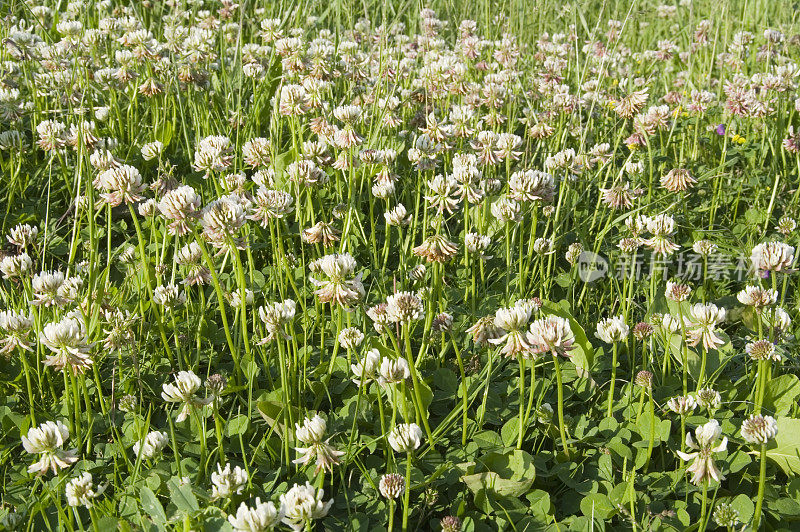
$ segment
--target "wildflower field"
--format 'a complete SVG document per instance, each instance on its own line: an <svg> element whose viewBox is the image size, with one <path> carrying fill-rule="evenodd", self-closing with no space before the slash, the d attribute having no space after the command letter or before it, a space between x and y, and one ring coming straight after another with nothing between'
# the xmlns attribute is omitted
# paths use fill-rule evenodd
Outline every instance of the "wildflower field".
<svg viewBox="0 0 800 532"><path fill-rule="evenodd" d="M800 30L795 3L785 0L471 1L61 0L4 0L0 13L0 530L93 531L567 531L800 530L800 410L797 222L800 210Z"/></svg>

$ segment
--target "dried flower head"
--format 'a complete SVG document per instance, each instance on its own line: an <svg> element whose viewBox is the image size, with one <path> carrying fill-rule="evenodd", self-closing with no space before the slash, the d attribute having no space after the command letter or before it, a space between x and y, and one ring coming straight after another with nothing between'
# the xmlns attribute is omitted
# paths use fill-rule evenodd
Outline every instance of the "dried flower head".
<svg viewBox="0 0 800 532"><path fill-rule="evenodd" d="M644 322L639 322L634 326L633 331L633 335L638 341L642 341L650 337L654 332L654 327L650 323Z"/></svg>

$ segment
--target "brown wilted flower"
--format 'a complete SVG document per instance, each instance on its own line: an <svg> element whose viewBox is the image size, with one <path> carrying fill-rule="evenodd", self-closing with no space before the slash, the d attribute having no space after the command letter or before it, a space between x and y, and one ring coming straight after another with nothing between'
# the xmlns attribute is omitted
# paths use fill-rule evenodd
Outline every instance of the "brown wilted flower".
<svg viewBox="0 0 800 532"><path fill-rule="evenodd" d="M445 262L454 256L458 250L458 245L448 240L444 235L436 235L428 236L422 244L413 248L413 254L426 258L428 262Z"/></svg>
<svg viewBox="0 0 800 532"><path fill-rule="evenodd" d="M310 244L322 243L324 247L330 247L340 240L341 231L340 231L331 224L320 221L310 228L303 230L301 237L305 243Z"/></svg>
<svg viewBox="0 0 800 532"><path fill-rule="evenodd" d="M662 187L673 193L684 191L691 187L697 181L690 174L687 169L680 168L676 169L673 169L663 176L661 178L660 182Z"/></svg>

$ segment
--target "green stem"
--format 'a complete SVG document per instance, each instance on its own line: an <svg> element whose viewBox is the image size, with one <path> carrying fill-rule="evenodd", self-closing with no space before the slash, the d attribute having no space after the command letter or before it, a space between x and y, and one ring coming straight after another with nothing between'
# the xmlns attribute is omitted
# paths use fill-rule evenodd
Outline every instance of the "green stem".
<svg viewBox="0 0 800 532"><path fill-rule="evenodd" d="M564 420L563 393L563 384L560 364L557 355L553 354L557 381L557 399L558 403L557 407L558 413L560 437L562 441L562 446L568 459L570 455L569 447L567 443Z"/></svg>
<svg viewBox="0 0 800 532"><path fill-rule="evenodd" d="M706 517L707 511L707 498L708 482L706 479L703 483L703 487L702 502L700 521L698 525L698 532L704 532L705 528Z"/></svg>
<svg viewBox="0 0 800 532"><path fill-rule="evenodd" d="M405 480L404 503L402 526L403 532L407 531L408 527L408 519L410 511L409 505L410 503L410 485L411 463L412 452L408 452L406 456L406 471Z"/></svg>
<svg viewBox="0 0 800 532"><path fill-rule="evenodd" d="M519 393L519 419L518 424L519 424L517 448L521 450L524 433L525 396L525 360L523 356L519 356L519 377L518 381Z"/></svg>
<svg viewBox="0 0 800 532"><path fill-rule="evenodd" d="M756 506L753 521L753 530L758 532L761 518L764 494L766 470L766 444L762 444L760 451L760 464L759 483Z"/></svg>
<svg viewBox="0 0 800 532"><path fill-rule="evenodd" d="M616 341L612 345L612 358L611 379L608 396L607 407L607 418L612 417L612 411L616 377L617 362L618 352L618 346Z"/></svg>

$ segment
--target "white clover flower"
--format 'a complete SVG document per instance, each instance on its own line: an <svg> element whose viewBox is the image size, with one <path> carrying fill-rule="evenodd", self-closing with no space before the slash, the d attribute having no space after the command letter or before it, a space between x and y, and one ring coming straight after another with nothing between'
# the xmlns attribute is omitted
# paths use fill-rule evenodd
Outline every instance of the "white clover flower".
<svg viewBox="0 0 800 532"><path fill-rule="evenodd" d="M388 436L388 441L391 447L397 452L410 452L419 448L423 437L423 433L420 427L415 423L409 424L399 424L394 427Z"/></svg>
<svg viewBox="0 0 800 532"><path fill-rule="evenodd" d="M379 490L382 496L388 499L396 499L404 493L405 489L405 479L402 475L395 473L390 473L382 476L379 482Z"/></svg>
<svg viewBox="0 0 800 532"><path fill-rule="evenodd" d="M317 490L307 481L304 486L296 484L286 493L280 496L281 507L284 514L282 522L291 528L295 531L299 531L304 529L309 521L324 518L327 514L334 500L323 502L324 493L322 489Z"/></svg>
<svg viewBox="0 0 800 532"><path fill-rule="evenodd" d="M740 520L738 511L732 507L730 503L718 503L714 511L713 517L718 526L729 529L735 529L738 524L739 524Z"/></svg>
<svg viewBox="0 0 800 532"><path fill-rule="evenodd" d="M436 234L427 237L421 245L412 248L413 255L424 257L429 262L446 262L456 254L458 250L457 244L448 240L444 235Z"/></svg>
<svg viewBox="0 0 800 532"><path fill-rule="evenodd" d="M172 283L168 285L160 285L154 289L153 300L156 304L164 306L168 308L173 308L182 305L186 302L186 297L185 293Z"/></svg>
<svg viewBox="0 0 800 532"><path fill-rule="evenodd" d="M247 218L259 222L262 227L267 228L270 220L283 218L295 209L294 197L290 193L278 190L270 189L264 186L260 186L255 196L251 214Z"/></svg>
<svg viewBox="0 0 800 532"><path fill-rule="evenodd" d="M0 271L5 279L10 279L20 277L25 273L31 270L33 264L31 258L27 253L24 252L18 255L8 255L0 259Z"/></svg>
<svg viewBox="0 0 800 532"><path fill-rule="evenodd" d="M704 425L697 427L695 433L697 441L696 444L689 431L686 435L686 445L696 452L685 453L680 451L676 451L680 458L686 461L693 461L687 470L693 474L691 481L697 486L711 479L720 482L724 478L716 466L713 455L714 453L726 451L727 445L727 437L723 437L720 443L715 445L722 432L717 420L712 420Z"/></svg>
<svg viewBox="0 0 800 532"><path fill-rule="evenodd" d="M97 170L101 172L120 166L122 163L114 156L112 152L106 149L95 149L90 156L90 164Z"/></svg>
<svg viewBox="0 0 800 532"><path fill-rule="evenodd" d="M340 345L343 349L354 349L360 346L366 336L358 329L354 327L349 327L342 330L339 334L337 339Z"/></svg>
<svg viewBox="0 0 800 532"><path fill-rule="evenodd" d="M169 441L169 437L165 432L157 431L152 431L147 434L143 440L134 443L133 448L134 454L146 460L151 460L160 454Z"/></svg>
<svg viewBox="0 0 800 532"><path fill-rule="evenodd" d="M405 207L402 203L399 203L390 210L384 213L384 217L388 226L405 226L410 224L412 220L412 216L407 211Z"/></svg>
<svg viewBox="0 0 800 532"><path fill-rule="evenodd" d="M316 458L316 473L324 469L332 472L332 466L339 463L339 458L346 453L337 451L326 441L323 441L326 430L326 423L324 419L316 414L312 419L304 418L303 425L295 424L295 434L298 440L307 445L307 447L297 447L296 450L301 456L293 462L308 465Z"/></svg>
<svg viewBox="0 0 800 532"><path fill-rule="evenodd" d="M20 224L11 229L7 238L9 243L16 246L21 250L23 250L30 246L34 245L38 236L39 231L37 227L26 224Z"/></svg>
<svg viewBox="0 0 800 532"><path fill-rule="evenodd" d="M66 135L66 125L61 122L50 120L45 120L36 125L36 131L39 137L37 144L42 150L49 151L55 150L61 148L66 145L67 140Z"/></svg>
<svg viewBox="0 0 800 532"><path fill-rule="evenodd" d="M42 363L62 371L67 367L80 374L94 362L89 354L91 346L88 342L86 328L82 319L72 315L68 315L60 321L46 324L40 334L40 341L54 353L46 358Z"/></svg>
<svg viewBox="0 0 800 532"><path fill-rule="evenodd" d="M9 357L15 348L19 348L25 351L32 351L32 343L27 340L33 323L31 318L21 312L16 312L11 310L0 311L0 356L4 356Z"/></svg>
<svg viewBox="0 0 800 532"><path fill-rule="evenodd" d="M667 403L667 407L673 412L682 416L690 413L696 408L696 402L694 397L690 395L680 396L671 398Z"/></svg>
<svg viewBox="0 0 800 532"><path fill-rule="evenodd" d="M283 84L279 94L279 111L282 116L297 116L305 114L308 110L308 96L306 90L302 85L292 84Z"/></svg>
<svg viewBox="0 0 800 532"><path fill-rule="evenodd" d="M471 233L467 233L464 238L466 248L469 253L478 255L483 259L489 260L491 257L484 254L484 252L488 249L492 239L488 236L473 232Z"/></svg>
<svg viewBox="0 0 800 532"><path fill-rule="evenodd" d="M777 333L776 336L782 335L790 329L792 321L788 313L783 308L777 307L772 309L767 309L764 313L764 319L770 328L771 328Z"/></svg>
<svg viewBox="0 0 800 532"><path fill-rule="evenodd" d="M257 497L253 506L249 507L243 501L234 515L228 515L228 521L236 532L264 532L274 529L280 522L284 516L282 507L276 508L274 503L270 501L263 502Z"/></svg>
<svg viewBox="0 0 800 532"><path fill-rule="evenodd" d="M708 257L718 249L718 246L712 242L708 240L699 240L694 242L692 248L694 252L703 257Z"/></svg>
<svg viewBox="0 0 800 532"><path fill-rule="evenodd" d="M416 295L411 292L404 291L393 294L387 297L387 301L386 314L390 322L403 324L424 318L424 307L421 299Z"/></svg>
<svg viewBox="0 0 800 532"><path fill-rule="evenodd" d="M324 274L325 278L321 280L309 278L310 282L318 288L313 292L321 302L341 305L346 307L361 300L365 294L365 290L361 280L361 274L355 274L356 260L348 253L336 254L326 255L312 262L309 267L312 272Z"/></svg>
<svg viewBox="0 0 800 532"><path fill-rule="evenodd" d="M501 336L487 340L494 345L503 345L501 352L509 357L516 356L530 350L531 347L527 340L526 330L532 313L532 308L525 306L515 306L508 308L502 308L497 310L495 314L494 323L495 327L503 332Z"/></svg>
<svg viewBox="0 0 800 532"><path fill-rule="evenodd" d="M222 498L228 498L235 494L241 494L243 491L249 479L248 473L240 467L236 466L232 469L230 463L227 463L224 469L217 463L217 471L211 473L212 489L211 499L216 500Z"/></svg>
<svg viewBox="0 0 800 532"><path fill-rule="evenodd" d="M717 391L710 387L706 387L697 391L695 394L695 399L697 404L707 409L712 410L718 408L721 403L721 395Z"/></svg>
<svg viewBox="0 0 800 532"><path fill-rule="evenodd" d="M649 239L643 240L644 244L651 248L655 253L663 255L670 255L680 247L668 238L675 232L675 223L673 218L666 214L660 214L653 217L646 218L646 225L647 229L653 236Z"/></svg>
<svg viewBox="0 0 800 532"><path fill-rule="evenodd" d="M377 349L372 349L367 352L362 360L356 363L351 365L351 371L353 375L352 379L356 386L361 386L362 382L366 384L373 380L378 380L378 370L381 364L382 357Z"/></svg>
<svg viewBox="0 0 800 532"><path fill-rule="evenodd" d="M660 182L662 187L673 193L684 191L692 187L697 181L690 173L689 170L681 168L677 168L671 170L666 174L661 177Z"/></svg>
<svg viewBox="0 0 800 532"><path fill-rule="evenodd" d="M775 344L768 340L757 340L759 341L752 342L745 345L745 350L752 360L773 360L777 362L780 362L782 358L780 353L776 349Z"/></svg>
<svg viewBox="0 0 800 532"><path fill-rule="evenodd" d="M667 281L665 292L665 297L670 300L680 302L687 300L693 291L690 286L686 284Z"/></svg>
<svg viewBox="0 0 800 532"><path fill-rule="evenodd" d="M233 158L231 140L226 136L213 135L201 139L196 148L194 154L193 169L204 172L206 178L213 171L221 171L226 169L232 162Z"/></svg>
<svg viewBox="0 0 800 532"><path fill-rule="evenodd" d="M202 399L194 395L201 386L200 378L191 371L180 371L175 377L175 382L162 384L162 397L166 402L182 403L182 407L176 420L178 422L184 421L188 416L192 407L196 407L203 406L210 403L211 398Z"/></svg>
<svg viewBox="0 0 800 532"><path fill-rule="evenodd" d="M763 275L771 271L781 271L790 268L794 259L794 247L784 243L776 241L772 241L756 245L752 250L751 257L752 264L755 270Z"/></svg>
<svg viewBox="0 0 800 532"><path fill-rule="evenodd" d="M137 211L141 217L148 217L154 215L157 211L157 203L155 199L149 198L138 204Z"/></svg>
<svg viewBox="0 0 800 532"><path fill-rule="evenodd" d="M389 384L399 383L410 377L410 367L407 361L403 358L399 358L395 360L388 358L383 358L380 364L378 383L382 386Z"/></svg>
<svg viewBox="0 0 800 532"><path fill-rule="evenodd" d="M298 440L306 444L310 444L317 443L323 440L326 430L327 425L325 419L318 415L315 415L312 419L305 418L302 425L298 424L295 424L295 434Z"/></svg>
<svg viewBox="0 0 800 532"><path fill-rule="evenodd" d="M172 222L168 226L169 233L174 235L183 236L191 231L191 227L190 222L199 215L197 212L201 204L201 198L191 186L184 185L169 191L164 194L157 206L162 215Z"/></svg>
<svg viewBox="0 0 800 532"><path fill-rule="evenodd" d="M122 165L110 168L100 173L92 184L101 191L100 196L112 207L118 206L122 203L135 203L143 199L141 194L145 188L139 170L129 165Z"/></svg>
<svg viewBox="0 0 800 532"><path fill-rule="evenodd" d="M65 285L66 279L63 273L59 271L43 271L34 275L32 281L32 287L34 294L34 299L31 303L35 305L41 305L46 307L63 305L72 301L69 297L70 293L69 287Z"/></svg>
<svg viewBox="0 0 800 532"><path fill-rule="evenodd" d="M605 343L611 344L623 341L626 339L629 333L629 328L622 316L615 316L617 317L605 318L598 323L596 327L596 336Z"/></svg>
<svg viewBox="0 0 800 532"><path fill-rule="evenodd" d="M28 467L28 472L42 475L50 469L54 475L61 469L67 468L78 460L76 453L77 449L66 450L62 448L69 438L69 429L60 421L56 422L48 421L36 427L29 429L26 436L22 436L22 443L25 450L30 454L41 454L38 461Z"/></svg>
<svg viewBox="0 0 800 532"><path fill-rule="evenodd" d="M271 144L268 138L258 138L247 140L242 147L243 161L249 166L255 168L261 166L267 166L270 162L270 156Z"/></svg>
<svg viewBox="0 0 800 532"><path fill-rule="evenodd" d="M520 212L521 208L519 202L509 197L503 196L491 204L490 210L492 215L497 219L499 223L516 222L520 221L522 216Z"/></svg>
<svg viewBox="0 0 800 532"><path fill-rule="evenodd" d="M517 201L552 201L556 189L554 179L551 174L537 170L526 170L514 172L509 179L510 197Z"/></svg>
<svg viewBox="0 0 800 532"><path fill-rule="evenodd" d="M527 337L528 342L531 346L532 351L537 354L549 352L553 355L567 356L567 352L574 349L575 336L571 329L569 320L558 316L551 315L538 319L531 323Z"/></svg>
<svg viewBox="0 0 800 532"><path fill-rule="evenodd" d="M752 415L744 421L741 427L741 436L749 443L763 445L775 438L778 432L778 427L777 422L772 416Z"/></svg>
<svg viewBox="0 0 800 532"><path fill-rule="evenodd" d="M715 349L722 345L726 342L716 334L716 329L717 325L725 320L726 312L724 308L718 307L712 303L703 304L699 303L690 307L691 318L689 324L689 328L686 332L689 344L695 346L702 342L704 348L708 350Z"/></svg>
<svg viewBox="0 0 800 532"><path fill-rule="evenodd" d="M238 288L230 293L230 305L235 308L240 307L242 303L241 296L241 292ZM246 288L245 291L244 303L247 305L251 305L254 300L254 292L251 290Z"/></svg>
<svg viewBox="0 0 800 532"><path fill-rule="evenodd" d="M778 294L776 290L770 288L766 289L757 286L749 285L737 294L737 299L744 305L753 307L757 309L761 309L764 307L770 306L776 303Z"/></svg>
<svg viewBox="0 0 800 532"><path fill-rule="evenodd" d="M287 299L282 302L269 303L259 308L258 312L261 320L267 329L268 335L258 343L264 344L269 342L279 336L287 340L291 338L284 330L283 326L294 318L296 310L296 303L292 300Z"/></svg>
<svg viewBox="0 0 800 532"><path fill-rule="evenodd" d="M245 204L240 196L233 194L224 196L209 204L203 209L201 221L203 228L203 233L215 248L220 248L227 245L231 242L236 246L238 242L235 236L246 221L245 214Z"/></svg>
<svg viewBox="0 0 800 532"><path fill-rule="evenodd" d="M103 493L104 487L95 489L91 473L85 472L79 476L69 481L65 487L65 493L68 505L73 507L82 506L87 508L91 508L93 504L93 500Z"/></svg>
<svg viewBox="0 0 800 532"><path fill-rule="evenodd" d="M660 326L664 329L672 333L675 333L681 330L681 326L680 319L670 314L664 314L660 320ZM689 326L689 320L685 317L683 318L684 326Z"/></svg>
<svg viewBox="0 0 800 532"><path fill-rule="evenodd" d="M142 146L141 151L142 156L145 160L149 161L156 158L160 157L161 153L163 152L164 146L161 141L153 141Z"/></svg>

